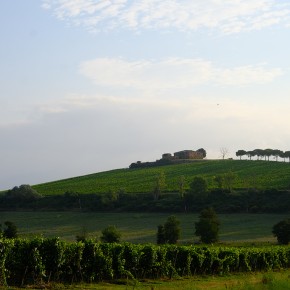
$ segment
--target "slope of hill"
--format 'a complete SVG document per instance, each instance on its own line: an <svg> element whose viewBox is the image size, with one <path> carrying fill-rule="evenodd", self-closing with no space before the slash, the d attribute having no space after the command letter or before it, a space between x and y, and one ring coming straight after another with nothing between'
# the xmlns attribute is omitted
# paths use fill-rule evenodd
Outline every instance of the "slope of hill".
<svg viewBox="0 0 290 290"><path fill-rule="evenodd" d="M67 179L41 184L33 186L38 192L44 195L49 195L62 194L68 191L82 193L105 193L111 191L133 193L141 193L152 192L157 177L160 172L164 172L166 179L166 192L178 191L180 177L184 175L187 188L191 180L196 176L203 176L208 182L210 188L218 187L214 181L214 176L221 174L225 174L232 171L236 176L233 186L235 188L256 188L260 189L271 188L285 189L290 187L290 164L288 163L270 161L226 160L210 160L206 161L199 161L186 164L179 164L140 169L120 169Z"/></svg>

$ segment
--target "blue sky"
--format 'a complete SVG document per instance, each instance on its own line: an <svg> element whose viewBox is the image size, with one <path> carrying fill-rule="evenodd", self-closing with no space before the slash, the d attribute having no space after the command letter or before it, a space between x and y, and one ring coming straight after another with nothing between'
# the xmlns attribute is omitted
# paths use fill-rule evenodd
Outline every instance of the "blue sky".
<svg viewBox="0 0 290 290"><path fill-rule="evenodd" d="M206 148L209 158L220 158L220 148L225 147L230 151L228 157L234 157L237 149L274 148L290 151L289 115L290 71L290 1L254 0L138 0L56 0L28 1L10 0L1 2L0 17L1 48L0 53L0 105L0 149L1 165L0 188L4 189L25 183L33 184L106 170L126 167L137 160L150 161L160 158L162 153L190 149Z"/></svg>

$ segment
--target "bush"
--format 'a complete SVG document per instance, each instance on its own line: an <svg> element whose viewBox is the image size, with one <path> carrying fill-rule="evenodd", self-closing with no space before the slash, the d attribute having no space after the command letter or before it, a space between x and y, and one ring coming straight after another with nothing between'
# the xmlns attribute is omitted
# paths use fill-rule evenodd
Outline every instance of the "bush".
<svg viewBox="0 0 290 290"><path fill-rule="evenodd" d="M213 243L218 241L218 236L220 223L217 216L215 212L212 208L209 208L202 210L199 217L199 221L195 223L195 235L200 237L201 242L206 244Z"/></svg>
<svg viewBox="0 0 290 290"><path fill-rule="evenodd" d="M102 235L100 239L101 239L102 242L109 243L120 242L121 234L116 228L115 226L110 225L102 231Z"/></svg>
<svg viewBox="0 0 290 290"><path fill-rule="evenodd" d="M167 220L164 225L160 225L158 226L157 237L157 244L163 244L167 243L172 244L176 244L180 236L181 229L180 228L180 221L174 216L169 216Z"/></svg>
<svg viewBox="0 0 290 290"><path fill-rule="evenodd" d="M283 220L274 225L273 228L272 232L277 239L278 243L281 244L288 244L290 241L290 219L286 219L284 220Z"/></svg>
<svg viewBox="0 0 290 290"><path fill-rule="evenodd" d="M2 225L0 225L0 227L1 231L0 231L4 238L12 239L13 238L17 238L17 228L15 224L13 222L9 221L5 221L4 226L5 224L5 227L2 233Z"/></svg>

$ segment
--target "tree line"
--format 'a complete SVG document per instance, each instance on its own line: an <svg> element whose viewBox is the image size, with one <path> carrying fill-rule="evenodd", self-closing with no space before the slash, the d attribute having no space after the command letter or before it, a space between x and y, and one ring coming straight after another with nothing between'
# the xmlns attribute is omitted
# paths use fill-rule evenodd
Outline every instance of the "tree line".
<svg viewBox="0 0 290 290"><path fill-rule="evenodd" d="M256 149L252 150L248 150L250 151L242 150L238 150L235 155L241 159L243 156L247 156L250 160L254 157L257 157L257 160L270 160L270 157L274 157L278 162L278 158L281 158L285 161L288 157L289 163L290 161L290 151L284 151L277 149Z"/></svg>

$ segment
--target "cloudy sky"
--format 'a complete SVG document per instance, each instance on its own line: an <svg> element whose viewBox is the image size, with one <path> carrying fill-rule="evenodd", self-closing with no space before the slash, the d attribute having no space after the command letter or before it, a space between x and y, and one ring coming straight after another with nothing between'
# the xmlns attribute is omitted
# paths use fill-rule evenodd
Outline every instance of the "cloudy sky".
<svg viewBox="0 0 290 290"><path fill-rule="evenodd" d="M290 151L289 111L290 107L290 0L77 0L42 0L36 1L10 0L0 3L0 33L1 37L0 64L0 190L23 184L33 184L118 168L123 168L136 161L152 161L160 158L162 153L190 149L206 148L209 158L219 158L221 147L229 148L229 157L234 157L237 149L273 148Z"/></svg>

